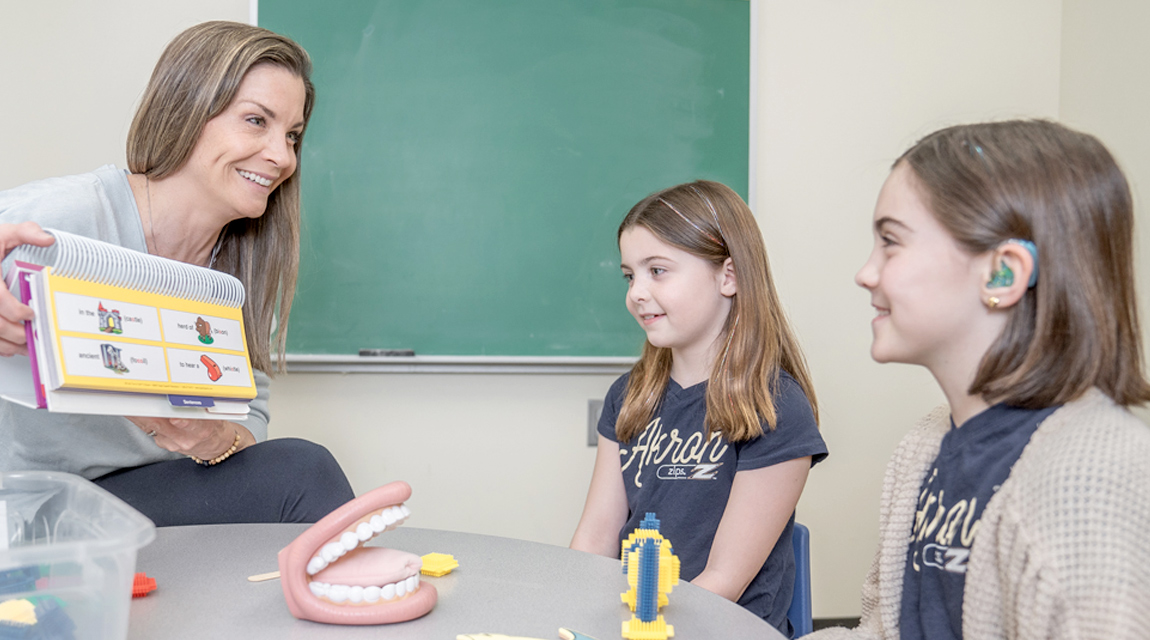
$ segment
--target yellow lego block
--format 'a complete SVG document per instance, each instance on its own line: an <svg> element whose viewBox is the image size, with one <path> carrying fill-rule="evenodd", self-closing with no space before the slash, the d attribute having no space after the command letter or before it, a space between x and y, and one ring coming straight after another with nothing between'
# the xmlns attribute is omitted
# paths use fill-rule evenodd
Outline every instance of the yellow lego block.
<svg viewBox="0 0 1150 640"><path fill-rule="evenodd" d="M421 570L421 574L437 577L446 575L459 566L459 564L452 555L432 552L422 556L423 564Z"/></svg>
<svg viewBox="0 0 1150 640"><path fill-rule="evenodd" d="M34 605L28 599L15 599L0 603L0 621L22 625L35 625L37 622Z"/></svg>
<svg viewBox="0 0 1150 640"><path fill-rule="evenodd" d="M662 615L653 622L644 622L634 617L629 621L622 624L622 637L628 640L666 640L674 636L674 630L673 625L667 625Z"/></svg>
<svg viewBox="0 0 1150 640"><path fill-rule="evenodd" d="M627 552L635 542L647 538L653 538L660 539L663 544L667 545L667 552L673 553L670 543L658 530L637 528L621 543L621 548L623 555Z"/></svg>
<svg viewBox="0 0 1150 640"><path fill-rule="evenodd" d="M680 559L676 556L672 555L668 545L662 548L660 556L663 556L659 566L659 585L660 593L669 593L674 586L678 584L680 577Z"/></svg>

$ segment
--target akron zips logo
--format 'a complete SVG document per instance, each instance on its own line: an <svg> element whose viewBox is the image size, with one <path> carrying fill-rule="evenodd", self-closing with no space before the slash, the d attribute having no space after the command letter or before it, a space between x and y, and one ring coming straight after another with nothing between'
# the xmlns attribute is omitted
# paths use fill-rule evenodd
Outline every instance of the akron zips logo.
<svg viewBox="0 0 1150 640"><path fill-rule="evenodd" d="M678 428L665 431L661 418L656 417L644 430L629 449L620 448L620 455L623 460L622 470L626 471L633 465L637 465L634 481L635 487L642 487L644 474L652 464L655 468L656 478L663 480L715 480L723 463L719 462L728 449L728 444L717 431L708 437L698 430L685 439L680 437Z"/></svg>

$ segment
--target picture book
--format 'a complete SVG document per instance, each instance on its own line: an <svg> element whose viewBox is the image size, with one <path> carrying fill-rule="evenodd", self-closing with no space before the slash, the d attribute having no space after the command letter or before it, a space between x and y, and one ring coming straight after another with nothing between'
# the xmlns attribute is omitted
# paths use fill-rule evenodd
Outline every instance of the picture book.
<svg viewBox="0 0 1150 640"><path fill-rule="evenodd" d="M8 359L0 368L0 397L31 407L61 412L135 416L242 419L256 393L242 316L244 289L239 281L228 274L135 251L60 231L46 229L57 241L48 247L22 246L13 251L13 263L4 276L11 292L34 310L35 318L25 326L29 357Z"/></svg>

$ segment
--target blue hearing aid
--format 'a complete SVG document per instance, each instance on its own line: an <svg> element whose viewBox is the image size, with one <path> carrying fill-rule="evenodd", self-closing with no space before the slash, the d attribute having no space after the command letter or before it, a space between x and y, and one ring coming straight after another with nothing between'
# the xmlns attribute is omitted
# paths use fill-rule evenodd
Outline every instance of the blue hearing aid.
<svg viewBox="0 0 1150 640"><path fill-rule="evenodd" d="M1004 261L1000 263L1000 268L992 273L992 278L986 285L991 288L1004 287L1012 286L1014 280L1014 275L1012 270ZM1023 239L1007 239L1005 243L1014 243L1026 249L1031 254L1034 266L1028 282L1028 288L1035 287L1038 277L1038 253L1036 245L1031 241Z"/></svg>

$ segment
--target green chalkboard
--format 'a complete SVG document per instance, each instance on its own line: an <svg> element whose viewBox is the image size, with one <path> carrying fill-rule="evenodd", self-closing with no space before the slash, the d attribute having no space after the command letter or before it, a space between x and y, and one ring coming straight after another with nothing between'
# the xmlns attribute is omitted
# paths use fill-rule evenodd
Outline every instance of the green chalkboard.
<svg viewBox="0 0 1150 640"><path fill-rule="evenodd" d="M294 354L355 354L361 348L413 349L419 355L575 356L637 355L643 335L626 311L615 236L618 223L633 204L652 191L697 178L721 180L746 197L748 168L750 9L747 0L326 0L259 0L259 24L301 42L314 59L318 101L302 151L304 221L300 278L290 323L288 350Z"/></svg>

